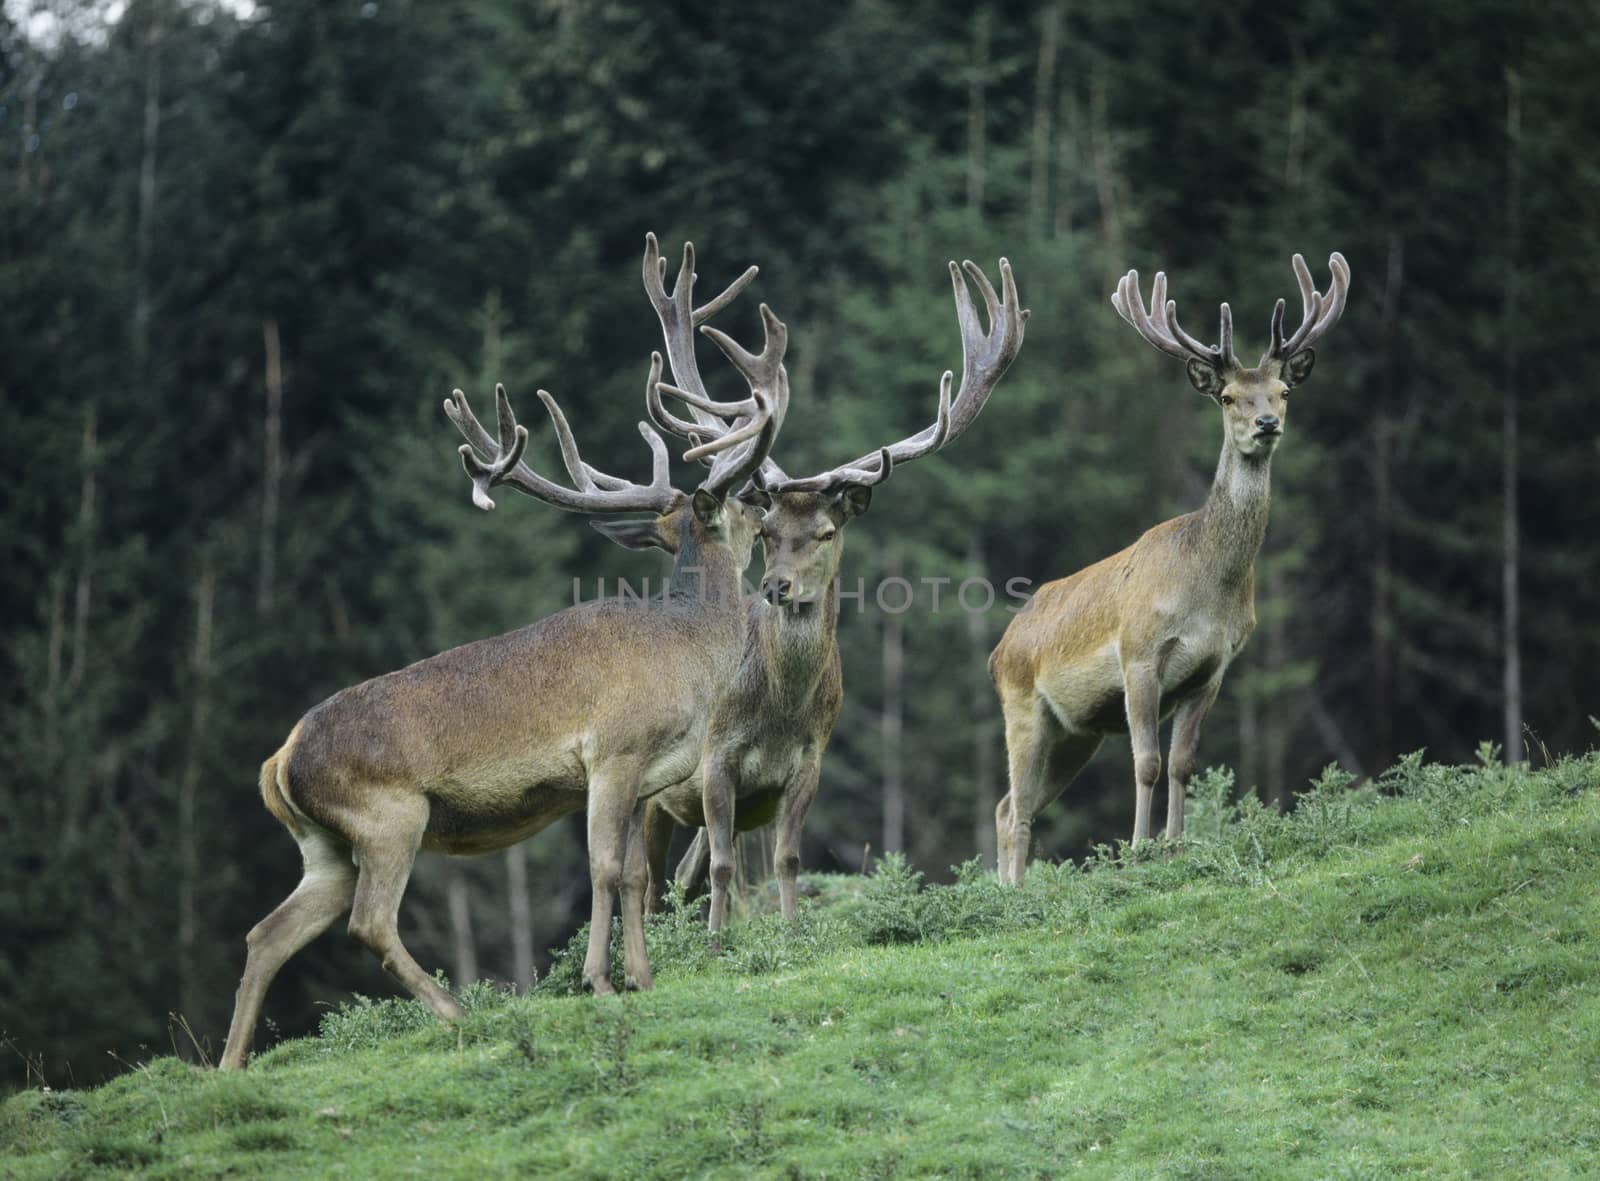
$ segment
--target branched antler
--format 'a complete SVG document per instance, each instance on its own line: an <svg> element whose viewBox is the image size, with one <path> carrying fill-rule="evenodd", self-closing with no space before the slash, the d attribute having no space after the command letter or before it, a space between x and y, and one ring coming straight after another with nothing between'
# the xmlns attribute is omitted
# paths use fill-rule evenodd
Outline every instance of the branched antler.
<svg viewBox="0 0 1600 1181"><path fill-rule="evenodd" d="M693 330L730 303L758 273L753 265L711 301L698 308L693 307L694 253L692 243L685 243L682 263L672 294L664 290L665 267L654 234L648 234L643 265L645 288L663 326L667 358L676 384L662 383L663 355L653 352L645 397L651 418L665 429L694 443L685 458L711 462L711 470L701 486L719 496L751 477L765 461L781 424L788 386L781 362L787 334L783 326L763 304L769 339L761 357L753 357L717 330L701 327L740 365L751 379L752 397L735 403L712 402L705 394L693 352ZM529 431L516 421L503 386L496 386L498 440L475 417L461 389L443 404L447 414L468 441L460 448L463 464L473 484L473 500L481 509L495 508L488 490L502 483L567 511L597 513L667 511L682 494L672 488L666 444L649 422L637 424L653 455L652 482L643 486L603 472L583 460L567 420L553 397L543 389L537 392L551 418L571 487L561 485L537 473L523 461ZM660 400L663 391L686 402L695 420L691 422L668 413ZM738 428L730 430L722 415L736 416Z"/></svg>
<svg viewBox="0 0 1600 1181"><path fill-rule="evenodd" d="M647 235L642 267L644 287L661 324L674 388L686 395L682 400L690 407L692 419L687 421L667 411L655 387L647 391L647 412L657 427L691 441L696 446L719 437L726 428L719 411L708 408L724 405L710 401L695 358L693 331L733 301L758 274L757 266L750 266L721 293L697 309L693 304L696 254L692 242L685 242L680 266L671 294L665 290L666 261L661 255L655 234ZM775 406L780 426L787 405Z"/></svg>
<svg viewBox="0 0 1600 1181"><path fill-rule="evenodd" d="M1167 275L1158 271L1152 283L1152 305L1150 311L1145 310L1138 270L1130 270L1119 282L1111 300L1115 309L1122 318L1132 325L1142 338L1161 351L1182 360L1197 359L1221 368L1238 368L1239 364L1234 354L1231 310L1227 302L1220 304L1219 345L1205 345L1179 326L1176 314L1176 302L1167 298Z"/></svg>
<svg viewBox="0 0 1600 1181"><path fill-rule="evenodd" d="M504 385L496 384L498 440L490 436L472 410L463 391L457 388L444 403L445 412L467 440L459 449L466 472L472 480L474 504L488 511L496 506L488 490L503 483L563 510L593 513L666 511L679 495L670 484L669 458L665 443L654 429L644 422L637 424L652 453L652 480L644 486L601 472L583 461L568 422L553 396L541 389L536 392L551 419L572 487L563 486L535 472L522 460L529 436L528 428L516 422ZM660 379L661 355L653 354L649 382L651 388Z"/></svg>
<svg viewBox="0 0 1600 1181"><path fill-rule="evenodd" d="M825 491L848 483L874 485L888 478L895 466L935 452L962 434L972 424L1020 347L1029 311L1021 308L1010 263L1001 259L1002 289L998 294L981 269L971 262L949 263L963 347L963 370L960 390L952 399L953 373L947 370L941 377L935 421L917 433L863 455L847 463L809 477L791 478L769 457L759 469L758 482L769 491ZM657 425L698 445L685 458L694 457L705 437L734 433L749 437L752 402L722 403L709 401L701 392L663 385L660 392L680 399L700 414L693 424L652 407L651 414ZM781 420L788 403L787 372L779 365L769 377L776 391L774 414ZM983 299L989 325L986 331L967 282L968 275ZM719 332L703 328L740 367L744 368Z"/></svg>
<svg viewBox="0 0 1600 1181"><path fill-rule="evenodd" d="M759 308L765 333L762 353L753 355L721 331L706 325L700 328L745 377L752 397L737 403L715 403L696 393L659 381L655 391L681 400L712 419L716 426L706 428L713 435L685 453L686 462L718 455L702 486L720 497L738 488L763 468L780 425L779 408L787 404L788 383L783 361L787 344L787 327L764 302Z"/></svg>
<svg viewBox="0 0 1600 1181"><path fill-rule="evenodd" d="M1311 346L1339 320L1346 302L1351 270L1340 252L1330 254L1329 263L1332 280L1327 296L1316 291L1310 271L1302 255L1295 253L1292 260L1303 304L1302 323L1287 341L1283 336L1283 320L1286 304L1282 298L1277 301L1272 315L1270 343L1259 364L1264 365L1271 361L1282 361Z"/></svg>
<svg viewBox="0 0 1600 1181"><path fill-rule="evenodd" d="M1116 310L1150 345L1181 360L1200 360L1222 370L1242 372L1244 368L1235 356L1231 310L1227 301L1220 305L1218 345L1206 345L1185 331L1177 321L1175 301L1167 298L1167 276L1159 271L1153 279L1151 309L1145 309L1137 270L1130 270L1119 282L1111 301ZM1327 296L1316 292L1310 272L1302 256L1296 253L1292 260L1303 303L1303 322L1287 341L1283 334L1284 300L1278 300L1272 313L1270 345L1257 366L1283 361L1314 343L1339 319L1345 305L1350 275L1349 266L1337 251L1330 256L1329 264L1333 279Z"/></svg>

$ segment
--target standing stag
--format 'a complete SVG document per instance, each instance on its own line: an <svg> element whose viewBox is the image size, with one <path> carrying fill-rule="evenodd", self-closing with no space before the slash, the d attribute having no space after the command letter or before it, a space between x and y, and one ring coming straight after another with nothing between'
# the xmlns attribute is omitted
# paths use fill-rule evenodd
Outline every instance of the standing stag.
<svg viewBox="0 0 1600 1181"><path fill-rule="evenodd" d="M1163 272L1154 277L1151 311L1146 312L1136 270L1123 277L1112 300L1117 311L1152 346L1185 362L1190 383L1222 407L1224 442L1213 485L1202 509L1157 525L1130 547L1066 578L1044 585L1009 626L989 661L1004 711L1011 789L996 810L1000 879L1019 884L1025 872L1033 817L1067 787L1109 733L1130 734L1136 774L1135 843L1149 838L1153 792L1161 769L1158 731L1161 720L1175 713L1169 760L1168 839L1182 838L1185 788L1192 772L1200 729L1226 671L1255 626L1253 566L1268 520L1270 460L1283 435L1288 391L1308 379L1315 359L1311 345L1338 321L1345 304L1350 272L1342 254L1332 254L1330 293L1320 294L1301 255L1292 258L1303 302L1303 322L1287 340L1283 335L1284 300L1278 300L1271 320L1271 344L1255 368L1246 369L1233 353L1231 308L1220 305L1220 345L1206 347L1179 326Z"/></svg>
<svg viewBox="0 0 1600 1181"><path fill-rule="evenodd" d="M644 520L592 522L620 545L667 549L675 560L664 597L646 603L599 599L574 606L518 631L454 649L342 691L308 712L260 772L265 807L296 837L305 873L294 892L248 934L246 963L221 1067L244 1067L266 990L282 964L350 907L349 931L443 1022L461 1018L462 1008L406 951L397 932L398 908L418 849L475 855L505 848L586 806L594 903L584 982L596 992L611 992L609 935L615 898L621 893L627 982L632 988L651 986L642 919L645 872L639 855L640 797L695 773L717 691L728 683L744 650L746 612L740 589L760 516L732 496L765 461L782 420L777 381L786 340L784 327L763 304L766 348L754 358L712 328L704 331L751 373L751 398L740 404L741 427L690 449L686 459L716 458L692 496L671 488L667 447L651 426L639 424L653 455L653 480L644 486L605 474L583 461L564 415L548 392L537 392L553 422L571 488L544 478L522 461L528 430L516 423L503 387L497 387L498 440L483 428L458 389L444 409L467 440L460 452L479 508L493 509L488 490L501 483L564 510L602 514L656 514ZM756 273L753 267L704 307L693 308L694 254L686 244L674 296L686 322L699 325L731 301ZM679 386L697 386L693 354L672 351L673 378ZM647 286L661 282L654 236L644 255ZM652 354L646 397L656 400L663 358Z"/></svg>
<svg viewBox="0 0 1600 1181"><path fill-rule="evenodd" d="M659 904L673 822L703 828L678 870L686 884L704 872L708 854L712 889L710 928L718 931L725 917L735 829L749 830L777 818L776 859L782 914L794 918L801 828L817 789L821 759L842 705L842 678L835 635L839 604L835 588L846 523L867 511L873 489L897 466L941 449L969 428L1020 348L1028 312L1021 310L1009 262L1000 260L1003 299L975 263L962 264L984 300L990 327L985 331L960 266L950 263L963 351L962 383L952 402L952 372L941 378L936 421L915 434L818 475L792 479L769 457L744 498L764 509L761 532L765 564L760 596L751 603L745 653L731 684L712 715L700 779L673 786L649 801L645 824L651 906ZM691 407L693 422L671 415L657 397L649 406L656 425L704 447L747 426L740 407L708 402L702 389L663 389ZM778 385L787 403L787 376L780 372Z"/></svg>

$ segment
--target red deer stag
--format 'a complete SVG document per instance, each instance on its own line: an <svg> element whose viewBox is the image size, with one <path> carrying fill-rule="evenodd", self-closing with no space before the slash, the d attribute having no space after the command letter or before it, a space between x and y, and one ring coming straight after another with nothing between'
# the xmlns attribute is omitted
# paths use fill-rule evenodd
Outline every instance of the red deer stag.
<svg viewBox="0 0 1600 1181"><path fill-rule="evenodd" d="M571 487L544 478L522 461L528 430L516 423L503 387L497 387L498 440L479 423L459 389L444 408L468 442L459 449L479 508L493 509L489 489L501 484L568 511L655 515L636 522L592 522L620 545L665 548L675 560L664 598L645 602L604 599L581 603L516 632L460 647L340 692L307 713L261 770L260 787L266 806L300 844L305 876L292 894L249 933L247 959L221 1067L244 1067L266 989L284 962L350 907L349 929L413 995L447 1023L462 1017L460 1005L407 953L396 930L399 905L418 849L476 855L509 846L586 806L594 902L584 981L595 992L611 992L609 931L615 899L621 896L627 981L632 988L651 986L642 919L645 872L640 856L641 797L695 773L718 687L728 684L744 648L746 611L740 588L760 516L732 496L763 463L778 431L776 375L787 343L783 326L763 304L766 346L756 359L712 328L705 331L753 374L740 428L688 451L688 460L716 456L701 486L690 496L671 487L667 447L651 426L639 424L653 455L653 480L644 486L605 474L583 461L564 415L548 392L537 393L553 423ZM698 325L730 302L755 274L753 267L704 307L693 309L694 254L686 244L675 293L687 319ZM673 354L673 376L680 385L696 385L693 354ZM652 400L662 373L662 357L652 355L647 389ZM657 272L654 236L647 240L646 272Z"/></svg>
<svg viewBox="0 0 1600 1181"><path fill-rule="evenodd" d="M1332 284L1327 296L1317 292L1302 256L1292 258L1303 302L1303 322L1288 339L1283 335L1284 300L1274 306L1269 347L1255 368L1246 369L1233 353L1231 308L1221 305L1219 346L1205 346L1179 327L1164 272L1154 278L1151 311L1145 311L1136 270L1123 277L1112 300L1117 311L1153 347L1186 362L1189 381L1223 410L1224 442L1212 489L1200 510L1157 525L1127 549L1040 589L1003 635L989 662L1004 711L1011 788L996 812L1000 879L1020 884L1025 871L1033 818L1068 786L1109 733L1130 734L1136 774L1135 843L1149 838L1152 800L1161 765L1157 734L1161 720L1175 713L1169 760L1167 837L1182 838L1184 792L1193 768L1200 728L1230 664L1254 629L1253 565L1268 523L1270 461L1284 433L1288 391L1308 379L1315 359L1311 346L1338 320L1345 305L1350 269L1338 252L1330 257Z"/></svg>
<svg viewBox="0 0 1600 1181"><path fill-rule="evenodd" d="M843 702L840 660L835 638L839 601L834 591L846 524L867 510L873 489L899 465L935 452L959 437L971 425L1020 348L1028 312L1021 310L1009 262L1000 260L1003 298L973 262L962 264L984 300L990 327L985 331L960 266L950 263L963 351L961 389L951 401L952 372L941 377L936 421L917 433L836 468L805 478L791 478L769 457L744 497L766 509L760 528L765 562L760 596L751 602L745 654L711 721L701 776L663 791L649 802L645 824L651 905L659 904L673 822L704 827L681 864L678 876L686 882L703 875L708 855L712 888L710 929L719 930L726 914L734 829L749 830L777 818L776 865L782 914L794 918L801 827L817 790L821 759ZM691 423L668 413L657 397L649 406L659 427L701 445L742 427L738 408L707 401L702 390L664 388L696 412Z"/></svg>

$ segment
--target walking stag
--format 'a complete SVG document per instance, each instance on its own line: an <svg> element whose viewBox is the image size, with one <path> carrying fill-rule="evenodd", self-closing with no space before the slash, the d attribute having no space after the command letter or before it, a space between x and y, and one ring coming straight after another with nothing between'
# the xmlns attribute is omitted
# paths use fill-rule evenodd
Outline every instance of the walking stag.
<svg viewBox="0 0 1600 1181"><path fill-rule="evenodd" d="M1230 307L1221 304L1219 345L1205 346L1179 326L1163 272L1154 277L1151 309L1146 312L1136 270L1123 277L1111 301L1118 312L1152 346L1184 362L1191 384L1221 407L1224 443L1211 491L1201 509L1153 527L1131 546L1067 578L1044 585L1007 629L989 662L1004 711L1011 789L996 809L997 843L1001 880L1019 884L1025 871L1033 818L1066 788L1109 733L1130 734L1136 777L1135 843L1149 838L1153 792L1162 767L1157 738L1160 721L1175 714L1168 765L1167 837L1182 838L1185 787L1192 773L1200 729L1229 665L1255 627L1253 565L1267 526L1270 461L1284 435L1289 391L1309 378L1315 358L1312 345L1337 322L1345 306L1350 269L1337 252L1329 260L1333 280L1327 295L1317 292L1302 256L1292 258L1303 302L1302 323L1285 338L1283 299L1274 307L1269 347L1255 368L1245 368L1234 354Z"/></svg>
<svg viewBox="0 0 1600 1181"><path fill-rule="evenodd" d="M712 467L692 496L671 487L667 447L652 426L639 424L653 457L652 481L641 485L603 473L584 461L557 402L541 389L571 486L546 479L523 462L528 430L516 422L503 387L497 387L498 438L485 431L458 389L444 408L468 442L460 450L479 508L494 508L489 491L502 484L564 510L606 515L593 524L623 546L663 548L675 557L665 597L644 603L606 599L584 602L510 634L469 644L341 691L306 714L260 772L262 800L300 845L305 874L295 891L247 935L248 957L221 1066L243 1068L267 987L288 958L351 908L349 929L413 995L447 1023L463 1016L459 1004L409 955L396 932L399 904L418 849L477 855L511 845L586 807L594 910L583 981L596 992L611 992L609 932L615 899L621 894L627 983L643 989L652 984L643 935L644 866L639 855L640 797L695 773L718 688L729 683L744 648L745 607L739 590L760 517L732 496L764 462L778 430L777 387L753 381L741 428L690 449L686 459L712 458ZM756 273L753 267L704 307L693 309L694 254L686 245L676 293L697 326L731 301ZM771 374L784 355L784 327L763 304L767 344L752 366ZM673 356L675 383L694 385L693 353ZM646 389L653 400L662 374L662 357L653 354ZM728 337L706 330L723 350L748 358ZM656 271L654 237L647 244L647 271ZM645 520L614 522L612 514L641 514Z"/></svg>

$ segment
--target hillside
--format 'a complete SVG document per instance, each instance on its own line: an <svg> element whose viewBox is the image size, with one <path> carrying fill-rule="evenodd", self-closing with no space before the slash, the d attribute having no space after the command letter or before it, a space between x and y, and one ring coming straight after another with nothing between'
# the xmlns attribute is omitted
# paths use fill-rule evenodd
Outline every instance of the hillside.
<svg viewBox="0 0 1600 1181"><path fill-rule="evenodd" d="M1502 769L1486 749L1481 766L1447 768L1412 757L1361 790L1328 772L1289 819L1229 802L1226 774L1199 778L1189 848L1179 857L1109 851L1086 867L1034 866L1026 890L1007 893L970 868L954 886L925 888L896 861L868 880L832 879L794 932L761 915L735 926L716 959L690 915L667 915L651 932L659 982L654 993L605 1000L557 995L570 984L569 956L533 996L514 1000L480 988L458 1033L436 1028L412 1002L353 1003L329 1015L320 1037L281 1044L234 1077L159 1058L93 1092L22 1092L0 1107L0 1176L28 1179L95 1175L331 1177L1043 1177L1214 1178L1575 1177L1600 1175L1600 909L1600 754L1533 771Z"/></svg>

